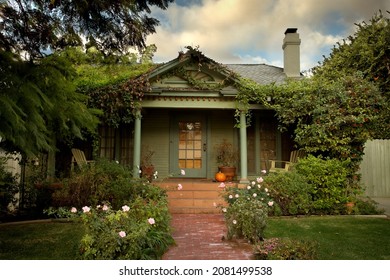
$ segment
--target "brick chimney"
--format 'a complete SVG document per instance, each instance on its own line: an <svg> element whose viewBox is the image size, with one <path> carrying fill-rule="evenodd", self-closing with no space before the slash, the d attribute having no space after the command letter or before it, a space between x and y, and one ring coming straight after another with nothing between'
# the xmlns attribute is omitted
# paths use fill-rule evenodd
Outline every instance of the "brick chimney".
<svg viewBox="0 0 390 280"><path fill-rule="evenodd" d="M297 33L297 28L288 28L285 32L285 37L283 41L283 45L282 48L284 52L284 73L289 77L295 78L300 76L300 45L301 41L299 37L299 33Z"/></svg>

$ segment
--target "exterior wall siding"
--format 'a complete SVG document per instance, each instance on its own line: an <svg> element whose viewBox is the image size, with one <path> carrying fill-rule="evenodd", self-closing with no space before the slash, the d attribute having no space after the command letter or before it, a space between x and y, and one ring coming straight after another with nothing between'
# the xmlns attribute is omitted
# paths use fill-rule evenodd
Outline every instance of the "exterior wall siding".
<svg viewBox="0 0 390 280"><path fill-rule="evenodd" d="M218 167L216 151L216 145L220 143L225 139L229 142L233 144L237 151L239 150L238 135L238 129L234 127L235 123L234 115L234 111L230 110L211 110L209 116L209 136L208 151L209 149L208 158L208 162L209 162L207 174L209 178L213 178L218 171ZM237 172L239 172L239 166L235 166L237 167Z"/></svg>
<svg viewBox="0 0 390 280"><path fill-rule="evenodd" d="M153 165L154 165L160 179L165 178L169 176L169 133L170 129L169 124L170 124L168 110L147 110L142 118L141 146L149 146L150 149L155 152L153 156L152 161Z"/></svg>
<svg viewBox="0 0 390 280"><path fill-rule="evenodd" d="M365 194L371 197L390 197L390 140L373 140L367 142L365 146L364 154L363 160L360 166L360 169L362 177L362 182L366 189Z"/></svg>

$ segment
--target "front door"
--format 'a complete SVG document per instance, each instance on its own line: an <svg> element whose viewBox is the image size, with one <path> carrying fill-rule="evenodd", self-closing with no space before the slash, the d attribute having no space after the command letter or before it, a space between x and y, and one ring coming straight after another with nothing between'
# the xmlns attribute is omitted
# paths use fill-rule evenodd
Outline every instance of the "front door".
<svg viewBox="0 0 390 280"><path fill-rule="evenodd" d="M171 126L171 147L170 172L175 177L179 176L183 170L185 173L185 177L190 178L202 178L206 177L206 154L207 150L206 135L206 119L203 115L183 114L178 114L172 119Z"/></svg>

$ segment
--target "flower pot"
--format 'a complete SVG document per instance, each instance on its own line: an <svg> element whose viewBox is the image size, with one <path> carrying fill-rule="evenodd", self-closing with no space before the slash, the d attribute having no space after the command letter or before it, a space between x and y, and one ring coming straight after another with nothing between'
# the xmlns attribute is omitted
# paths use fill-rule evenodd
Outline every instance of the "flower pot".
<svg viewBox="0 0 390 280"><path fill-rule="evenodd" d="M236 175L236 167L220 166L219 169L219 171L226 175L226 181L233 181L235 179Z"/></svg>
<svg viewBox="0 0 390 280"><path fill-rule="evenodd" d="M146 178L149 182L152 182L154 175L155 170L153 165L149 165L151 166L141 166L141 176L142 178Z"/></svg>

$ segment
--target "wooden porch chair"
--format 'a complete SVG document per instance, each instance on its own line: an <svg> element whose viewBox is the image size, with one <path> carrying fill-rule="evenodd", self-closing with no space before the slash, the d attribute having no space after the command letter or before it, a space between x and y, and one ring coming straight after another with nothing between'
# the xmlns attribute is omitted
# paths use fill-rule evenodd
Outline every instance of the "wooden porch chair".
<svg viewBox="0 0 390 280"><path fill-rule="evenodd" d="M294 163L298 162L298 159L305 157L306 153L302 150L295 150L290 153L290 160L288 161L270 160L270 167L269 172L285 172L290 171Z"/></svg>
<svg viewBox="0 0 390 280"><path fill-rule="evenodd" d="M95 162L92 160L87 160L85 156L84 152L78 149L72 148L72 162L71 169L73 172L75 164L77 164L77 165L80 169L89 164Z"/></svg>

